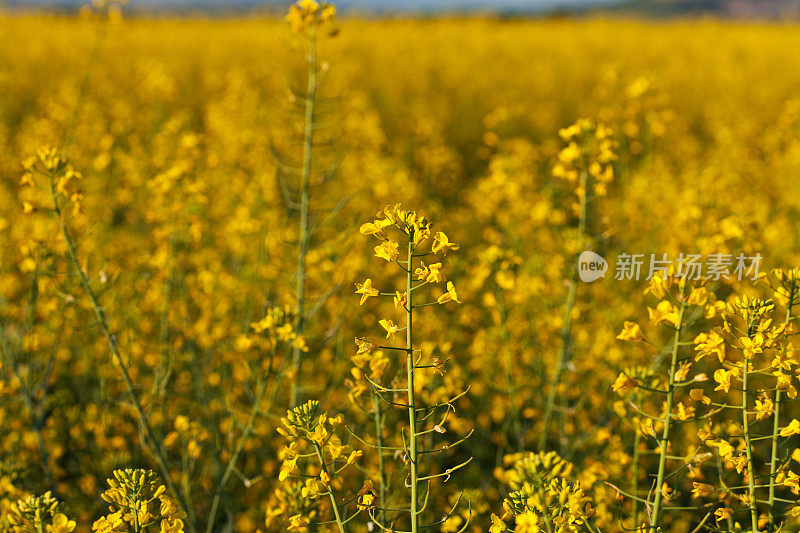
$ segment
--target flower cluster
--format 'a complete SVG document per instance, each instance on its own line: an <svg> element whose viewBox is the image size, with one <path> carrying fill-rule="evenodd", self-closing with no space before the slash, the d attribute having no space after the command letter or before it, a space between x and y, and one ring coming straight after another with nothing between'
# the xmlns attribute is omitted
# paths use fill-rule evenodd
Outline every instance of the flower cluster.
<svg viewBox="0 0 800 533"><path fill-rule="evenodd" d="M73 216L81 213L83 209L83 193L75 184L82 179L81 173L75 170L67 158L52 146L45 146L38 149L35 156L25 159L22 164L24 171L19 181L21 202L23 213L28 214L43 210L48 211L52 193L69 205ZM40 186L37 177L44 177L49 182Z"/></svg>
<svg viewBox="0 0 800 533"><path fill-rule="evenodd" d="M76 522L68 518L62 511L63 506L49 491L40 496L32 496L19 500L12 505L8 517L8 522L13 533L71 533L75 528Z"/></svg>
<svg viewBox="0 0 800 533"><path fill-rule="evenodd" d="M286 416L280 419L283 426L276 430L291 442L280 451L281 466L278 478L283 482L289 481L290 487L299 488L299 494L302 499L314 501L328 495L336 522L343 528L340 506L347 506L337 499L336 491L341 488L341 478L345 469L355 464L362 454L361 450L353 450L349 445L343 444L336 432L345 423L342 415L328 418L327 413L320 411L320 403L314 399L287 411ZM309 526L312 516L299 513L289 517L288 530L300 530ZM315 467L302 463L309 458L314 458ZM295 484L294 479L302 479L302 486Z"/></svg>
<svg viewBox="0 0 800 533"><path fill-rule="evenodd" d="M404 210L398 204L387 207L376 215L377 217L373 222L362 224L360 228L360 234L373 236L382 242L374 247L374 257L402 265L409 272L413 272L414 279L420 282L413 290L427 285L444 284L444 288L436 298L435 303L444 304L451 302L461 303L453 283L446 280L441 261L426 264L424 260L420 260L417 266L413 266L410 260L399 258L400 243L394 240L388 232L390 228L395 228L407 236L409 244L402 245L409 249L408 257L425 257L429 255L445 256L449 251L457 251L460 246L450 241L446 234L440 231L431 236L431 223L417 212ZM362 283L356 283L356 293L361 295L360 303L364 304L368 298L382 295L381 291L373 285L372 278L368 278ZM408 295L398 291L383 294L392 296L396 308L408 309ZM386 338L391 338L401 330L391 320L383 319L378 322L386 332ZM414 254L424 244L430 244L429 252ZM357 341L360 349L365 343Z"/></svg>
<svg viewBox="0 0 800 533"><path fill-rule="evenodd" d="M616 145L611 128L590 119L581 119L570 126L559 130L559 135L566 146L558 153L558 161L553 170L553 175L576 185L579 198L588 193L587 189L591 187L597 196L605 196L607 189L607 185L613 181L614 175L613 163L617 158L615 151Z"/></svg>
<svg viewBox="0 0 800 533"><path fill-rule="evenodd" d="M321 3L315 0L299 0L290 7L290 11L286 16L286 21L290 23L294 31L301 32L305 32L326 26L330 26L335 20L336 9L334 5L324 2Z"/></svg>
<svg viewBox="0 0 800 533"><path fill-rule="evenodd" d="M93 523L92 531L103 533L140 531L154 525L158 527L161 533L180 533L184 531L183 515L172 498L166 494L166 488L161 482L157 474L149 470L139 469L125 469L113 471L113 477L107 480L109 487L101 496L103 500L109 504L109 513Z"/></svg>
<svg viewBox="0 0 800 533"><path fill-rule="evenodd" d="M284 343L303 352L309 351L304 337L295 331L296 313L292 310L286 307L273 306L269 308L263 318L250 324L251 331L251 335L240 340L241 346L247 346L251 343L259 344L258 337L262 337L270 347L278 343Z"/></svg>
<svg viewBox="0 0 800 533"><path fill-rule="evenodd" d="M499 533L510 530L504 521L505 517L513 517L515 525L513 531L520 533L537 533L543 530L561 533L576 533L584 530L584 526L595 514L591 504L591 499L581 487L580 481L573 478L573 465L560 457L555 452L526 453L506 457L506 461L512 464L511 470L503 475L511 491L504 502L505 515L501 518L493 515L490 533Z"/></svg>

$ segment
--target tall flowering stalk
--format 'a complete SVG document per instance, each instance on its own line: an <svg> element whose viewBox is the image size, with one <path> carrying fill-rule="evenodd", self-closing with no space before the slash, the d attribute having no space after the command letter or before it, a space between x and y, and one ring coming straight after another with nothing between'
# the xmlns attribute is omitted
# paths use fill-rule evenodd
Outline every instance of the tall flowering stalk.
<svg viewBox="0 0 800 533"><path fill-rule="evenodd" d="M655 532L659 522L662 502L665 492L664 483L666 472L666 462L669 451L670 435L672 424L672 412L675 395L678 364L678 357L681 335L684 324L684 316L686 309L686 298L681 297L676 318L670 320L675 329L672 344L664 413L662 434L659 443L660 448L655 495L650 523L650 529L651 533ZM675 315L674 308L670 312L671 317ZM682 290L680 296L685 296Z"/></svg>
<svg viewBox="0 0 800 533"><path fill-rule="evenodd" d="M607 185L613 180L614 172L612 163L617 157L614 151L615 143L610 129L589 119L581 119L574 124L559 131L559 135L566 146L559 152L558 161L553 170L553 176L564 179L575 186L578 202L574 207L578 220L576 243L577 248L569 252L579 253L585 249L590 238L587 233L590 196L602 196L606 194ZM572 327L573 311L576 304L579 275L579 267L576 262L570 275L570 282L564 306L559 350L554 371L551 377L544 409L542 430L539 436L538 447L540 451L546 447L549 434L550 424L555 407L563 372L570 357L572 341Z"/></svg>
<svg viewBox="0 0 800 533"><path fill-rule="evenodd" d="M299 198L291 205L299 212L298 225L298 255L295 273L296 295L296 318L295 330L302 335L306 324L306 311L305 307L307 278L306 259L311 241L312 233L309 222L310 204L310 187L314 169L317 94L319 87L319 68L317 58L318 38L333 24L335 13L335 6L325 3L319 3L314 0L300 0L291 7L286 19L295 31L303 35L307 42L307 76L306 92L300 99L303 109L302 161L299 170L300 181L297 193ZM294 376L291 392L290 405L297 405L301 386L300 375L302 363L302 350L295 348L292 353L292 365ZM335 31L331 30L328 34L332 35Z"/></svg>
<svg viewBox="0 0 800 533"><path fill-rule="evenodd" d="M784 373L790 369L793 362L793 356L789 352L788 337L796 331L791 326L793 319L792 311L800 301L800 269L792 269L787 271L777 270L774 274L776 285L773 292L775 300L785 307L783 336L787 341L781 345L775 371L777 377L785 383L792 378ZM776 527L776 510L778 499L775 494L779 484L777 480L778 473L778 449L781 430L780 425L781 404L785 401L783 397L784 389L787 393L790 400L796 397L796 391L787 387L776 386L774 398L773 426L772 430L769 473L768 514L769 518L768 531L772 533Z"/></svg>
<svg viewBox="0 0 800 533"><path fill-rule="evenodd" d="M385 296L393 298L395 308L401 310L405 316L405 327L397 326L392 319L382 319L378 322L386 334L386 339L393 339L405 331L405 346L380 345L366 338L356 338L359 353L371 353L376 350L397 351L403 353L406 379L405 387L386 387L365 374L365 378L375 393L391 408L404 409L407 415L407 432L402 433L402 447L390 447L377 443L367 443L381 454L388 449L402 452L403 461L409 466L405 484L410 492L408 508L388 509L374 505L369 508L370 518L384 531L393 531L400 514L408 514L410 531L414 533L445 523L456 511L460 497L443 519L424 525L420 518L429 501L431 480L441 478L447 481L452 473L470 463L470 458L440 473L423 473L421 459L424 455L441 453L464 441L469 435L452 443L425 449L422 445L422 437L446 433L445 424L449 414L455 410L454 404L466 391L457 394L442 402L432 405L420 405L415 379L419 370L442 371L443 364L435 357L428 361L423 361L421 351L414 345L414 326L415 310L432 305L443 305L451 302L460 303L454 284L445 280L441 262L426 262L422 259L437 255L442 256L459 249L459 245L451 242L443 232L431 233L432 224L417 212L404 210L398 205L384 208L373 222L362 224L360 233L377 238L381 243L374 247L375 257L396 265L403 272L404 290L382 291L373 286L371 277L356 285L356 293L360 294L362 305L371 297ZM427 285L444 285L444 290L434 299L419 303L414 293ZM402 237L402 244L393 238L397 231ZM444 412L431 422L432 417L439 411ZM405 402L396 400L405 394ZM467 520L461 531L469 526ZM426 489L423 497L423 485Z"/></svg>
<svg viewBox="0 0 800 533"><path fill-rule="evenodd" d="M101 306L91 280L81 265L74 239L70 233L69 220L82 212L83 194L75 184L80 178L80 174L74 170L68 160L53 148L42 148L37 152L37 156L24 162L27 179L35 186L34 175L42 175L46 180L46 193L49 197L50 205L46 206L52 213L58 225L58 230L67 252L68 261L77 274L81 287L87 296L94 315L116 363L119 367L129 397L138 417L143 439L150 445L153 455L180 510L188 519L187 527L188 531L195 531L196 527L192 519L191 507L183 493L179 491L172 479L162 439L158 437L145 412L139 393L132 380L128 366L120 351L118 336L112 332L106 314L105 308ZM30 212L36 211L38 207L32 206Z"/></svg>
<svg viewBox="0 0 800 533"><path fill-rule="evenodd" d="M691 283L671 267L668 272L654 275L646 291L658 299L658 305L648 309L651 324L663 326L671 330L671 340L662 352L668 356L666 364L659 359L652 369L622 372L611 388L626 400L624 407L635 412L637 430L655 442L658 459L651 499L644 499L637 493L638 484L634 481L634 493L628 494L618 491L634 500L634 526L655 533L662 524L661 519L673 494L667 482L677 471L669 469L669 460L683 459L687 462L680 469L697 461L697 455L684 458L677 456L671 448L671 440L676 424L682 424L696 419L696 405L710 402L700 388L692 389L686 395L685 390L690 386L708 381L703 373L688 378L693 365L686 353L686 342L682 341L687 326L703 316L714 316L717 311L716 300L701 282ZM620 340L656 345L645 337L640 326L633 322L625 322L622 332L616 337ZM649 519L646 525L638 525L638 504L644 504L648 511ZM648 406L643 399L652 400L652 407ZM638 477L638 463L633 466Z"/></svg>
<svg viewBox="0 0 800 533"><path fill-rule="evenodd" d="M793 420L782 427L779 407L786 397L793 400L797 395L792 376L797 364L791 339L795 334L792 312L800 297L797 271L776 271L770 278L775 299L785 308L780 317L772 299L733 296L728 303L718 301L704 286L689 286L683 278L654 276L648 291L660 298L659 305L649 310L651 322L670 324L675 330L670 352L671 360L666 391L644 374L629 372L621 373L613 387L644 422L642 434L657 440L660 449L654 499L642 499L638 493L624 494L645 505L650 515L649 525L640 526L654 533L664 526L664 511L697 511L697 530L706 527L719 531L780 531L786 527L788 518L798 515L796 501L778 496L776 491L788 489L795 495L800 494L800 477L789 468L790 462L800 458L800 453L779 453L788 438L800 433L800 422ZM675 494L668 481L684 470L692 481L691 499L710 499L718 501L692 507L670 504ZM671 430L691 422L697 423L698 444L689 448L685 457L671 448L676 440ZM722 325L698 334L691 343L683 341L681 333L701 316L707 319L721 318ZM647 403L633 402L631 392L640 388L649 398L662 393L665 397L661 416L647 413ZM627 321L618 339L651 344L637 324ZM710 368L714 385L712 392L703 383L710 381L704 371L690 375L695 364ZM682 464L675 469L668 469L666 464L679 459ZM694 346L694 354L683 354L683 346ZM762 460L768 445L769 463ZM704 465L712 459L716 455L716 464ZM717 526L703 525L715 520ZM768 491L767 501L761 495ZM717 484L708 478L718 478Z"/></svg>
<svg viewBox="0 0 800 533"><path fill-rule="evenodd" d="M792 382L797 363L791 338L795 333L791 311L797 302L798 276L796 271L777 271L772 277L776 283L772 294L786 308L782 316L776 310L774 299L734 297L725 310L722 327L700 335L695 340L699 358L714 354L719 364L713 375L720 398L710 404L720 412L730 412L740 417L740 423L724 419L702 428L697 434L706 446L716 449L722 466L719 487L702 483L701 496L714 496L722 505L715 510L717 522L727 522L729 528L741 527L740 522L748 522L752 531L780 531L786 527L788 518L798 516L797 501L777 496L777 490L789 489L794 495L800 494L800 477L788 467L791 461L800 458L797 454L780 455L780 449L787 444L786 439L800 433L800 422L793 420L781 428L780 405L797 397L797 390ZM724 474L724 470L734 470L741 482L729 483ZM761 449L769 444L769 461L766 465L760 458L767 454ZM766 488L769 499L758 499Z"/></svg>

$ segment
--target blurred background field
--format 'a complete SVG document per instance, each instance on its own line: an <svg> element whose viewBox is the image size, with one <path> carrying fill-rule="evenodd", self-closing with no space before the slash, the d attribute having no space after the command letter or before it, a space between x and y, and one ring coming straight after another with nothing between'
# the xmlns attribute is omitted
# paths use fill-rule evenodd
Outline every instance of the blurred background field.
<svg viewBox="0 0 800 533"><path fill-rule="evenodd" d="M323 72L319 165L336 169L312 194L312 224L317 230L308 255L308 319L300 396L318 398L328 412L345 414L353 431L368 427L369 418L352 393L353 337L382 334L376 320L392 313L392 302L359 306L353 283L375 276L371 242L357 232L384 205L399 203L427 214L462 250L447 257L448 275L458 285L461 307L424 310L418 335L423 353L452 357L450 370L417 385L432 399L470 385L448 427L455 433L476 432L445 468L473 455L476 460L443 485L437 507L463 488L473 500L473 531L485 531L507 492L504 456L537 448L547 387L561 344L571 258L580 252L573 186L551 174L562 144L557 131L585 116L612 127L619 157L606 195L593 199L588 228L593 248L612 262L620 253L762 254L762 270L796 265L800 248L800 30L792 20L643 19L607 13L576 17L342 17L337 37L319 43ZM60 146L82 174L83 213L75 217L81 251L155 430L164 437L171 470L201 518L208 513L209 493L235 445L253 397L252 372L266 361L249 328L271 306L294 305L297 223L282 186L280 160L298 161L301 122L291 109L304 82L304 44L280 17L108 17L12 11L0 18L0 323L5 341L0 390L0 498L7 503L26 493L55 489L84 531L105 505L98 497L112 468L153 465L114 364L45 209L26 216L19 185L23 161L43 145ZM645 282L613 279L579 286L566 367L546 447L571 460L593 498L602 531L620 531L614 485L630 482L633 432L610 386L623 368L652 363L650 354L615 339L625 320L647 322ZM226 493L221 525L236 531L284 531L288 502L278 489L279 452L285 443L275 430L289 405L290 372L275 383ZM732 279L712 283L717 298L761 291L751 282ZM691 531L697 518L676 512L665 518L664 531ZM691 481L678 477L679 501L688 501ZM650 487L645 471L658 458L642 456L642 487ZM689 448L695 437L688 429L675 444Z"/></svg>

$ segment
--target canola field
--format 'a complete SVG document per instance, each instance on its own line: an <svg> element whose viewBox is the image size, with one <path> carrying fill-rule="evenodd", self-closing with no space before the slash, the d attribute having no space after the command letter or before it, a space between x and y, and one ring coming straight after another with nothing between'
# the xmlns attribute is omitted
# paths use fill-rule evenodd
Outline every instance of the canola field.
<svg viewBox="0 0 800 533"><path fill-rule="evenodd" d="M115 4L84 9L80 15L0 14L0 532L487 532L787 532L800 530L800 401L797 397L800 282L800 34L797 24L688 20L341 17L328 5L301 0L282 17L204 18L124 17Z"/></svg>

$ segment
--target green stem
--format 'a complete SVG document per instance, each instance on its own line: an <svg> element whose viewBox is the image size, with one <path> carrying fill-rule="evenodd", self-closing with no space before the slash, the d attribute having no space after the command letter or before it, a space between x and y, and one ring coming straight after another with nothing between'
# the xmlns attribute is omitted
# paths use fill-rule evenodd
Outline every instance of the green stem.
<svg viewBox="0 0 800 533"><path fill-rule="evenodd" d="M111 334L106 316L99 303L89 281L78 260L74 244L68 232L62 216L55 184L55 177L50 175L50 188L53 204L54 213L58 221L61 235L67 248L70 260L79 277L82 286L89 299L98 323L116 362L119 366L129 396L138 416L140 425L144 430L146 438L150 441L154 456L168 487L175 497L180 508L188 517L192 516L183 496L174 483L170 474L165 454L160 441L156 436L146 416L124 360L119 352L116 335ZM190 532L196 531L195 525L190 519L187 528Z"/></svg>
<svg viewBox="0 0 800 533"><path fill-rule="evenodd" d="M345 525L342 520L341 515L336 500L335 494L332 486L333 480L329 473L324 460L324 455L320 446L315 441L314 445L316 454L320 463L321 468L329 477L328 492L337 525L340 533L346 533Z"/></svg>
<svg viewBox="0 0 800 533"><path fill-rule="evenodd" d="M135 533L139 533L141 529L139 522L138 512L139 508L138 510L136 503L138 502L133 502L131 515L132 514L134 530Z"/></svg>
<svg viewBox="0 0 800 533"><path fill-rule="evenodd" d="M631 490L632 494L638 497L639 489L639 462L641 434L638 428L637 428L635 433L633 447L634 445L633 456L632 488ZM635 498L633 501L633 528L639 528L639 502Z"/></svg>
<svg viewBox="0 0 800 533"><path fill-rule="evenodd" d="M255 401L246 426L234 452L216 488L210 511L206 528L206 533L211 533L213 532L220 503L228 481L233 472L242 453L245 445L252 433L256 419L258 415L261 402L266 388L267 381L262 372L258 380Z"/></svg>
<svg viewBox="0 0 800 533"><path fill-rule="evenodd" d="M173 230L168 238L169 264L167 276L164 288L165 295L163 308L160 323L160 338L161 352L159 365L156 371L151 394L153 398L157 398L162 395L171 363L171 353L169 348L170 330L170 315L172 295L175 287L176 255L177 257L175 223L173 219ZM163 408L166 402L161 402L162 408L162 415L165 415Z"/></svg>
<svg viewBox="0 0 800 533"><path fill-rule="evenodd" d="M780 413L781 391L776 389L774 402L773 425L771 440L770 470L769 483L768 514L769 518L768 527L768 532L771 533L775 530L775 494L777 467L778 445L778 439L780 428ZM788 326L791 320L791 314L795 296L796 286L796 282L794 279L789 294L784 324Z"/></svg>
<svg viewBox="0 0 800 533"><path fill-rule="evenodd" d="M538 450L543 451L547 443L548 434L562 373L566 364L571 338L572 312L575 305L579 275L579 267L576 263L568 293L563 318L563 323L561 335L561 344L555 369L550 382L543 418L543 427L538 444ZM588 180L588 172L582 171L580 178L582 192L580 200L579 225L579 253L584 247L587 222L588 206L588 192L587 188Z"/></svg>
<svg viewBox="0 0 800 533"><path fill-rule="evenodd" d="M501 317L501 327L503 342L503 349L505 369L506 391L508 399L510 411L508 419L508 429L509 433L508 440L509 446L511 443L511 435L515 434L516 447L513 451L518 452L524 450L525 446L519 407L517 403L518 391L514 377L514 363L507 321L508 317L504 297L501 290L496 297Z"/></svg>
<svg viewBox="0 0 800 533"><path fill-rule="evenodd" d="M747 407L748 402L747 398L749 370L748 372L749 362L745 359L744 364L742 382L742 416L743 430L745 442L745 449L747 461L749 501L752 527L753 532L758 531L758 519L756 497L754 463L752 457L749 422Z"/></svg>
<svg viewBox="0 0 800 533"><path fill-rule="evenodd" d="M299 231L299 248L296 272L296 310L297 314L295 330L298 335L302 335L305 324L304 308L306 284L306 257L310 241L309 222L309 184L312 171L312 164L315 110L317 83L316 34L313 29L309 39L308 62L307 91L305 102L305 115L303 145L302 181L301 185ZM291 391L290 405L297 405L301 381L302 351L296 346L292 353L292 363L294 374L294 379Z"/></svg>
<svg viewBox="0 0 800 533"><path fill-rule="evenodd" d="M677 365L678 355L678 350L683 321L685 306L685 295L681 300L677 327L674 336L669 374L669 382L666 400L666 412L664 418L664 427L660 443L660 454L656 485L655 496L651 518L649 532L656 533L658 527L661 511L663 492L663 485L666 472L666 463L668 452L671 423L671 416L675 387L675 373Z"/></svg>
<svg viewBox="0 0 800 533"><path fill-rule="evenodd" d="M410 505L411 533L418 533L418 504L417 440L414 386L414 372L415 366L413 344L413 304L412 283L413 229L409 235L408 250L407 289L406 287L407 307L406 336L408 410L409 422L410 460L410 488L411 492Z"/></svg>
<svg viewBox="0 0 800 533"><path fill-rule="evenodd" d="M774 531L775 523L775 489L776 485L775 480L777 467L778 437L780 429L779 426L779 413L781 397L781 393L779 390L775 393L773 421L773 430L771 440L770 474L769 481L769 491L768 510L769 518L768 531L771 533Z"/></svg>
<svg viewBox="0 0 800 533"><path fill-rule="evenodd" d="M379 504L381 509L379 513L381 524L387 524L386 519L386 477L383 452L383 418L380 407L381 406L379 396L373 392L373 404L376 433L376 445L378 452L379 486Z"/></svg>
<svg viewBox="0 0 800 533"><path fill-rule="evenodd" d="M183 453L183 473L182 486L185 498L190 502L192 501L191 490L191 470L194 466L194 461L187 453ZM196 519L193 508L190 504L187 509L192 513L187 516L187 520L193 523L196 523Z"/></svg>
<svg viewBox="0 0 800 533"><path fill-rule="evenodd" d="M541 485L537 483L539 496L542 502L543 517L545 526L546 533L553 533L553 528L552 519L550 515L549 510L547 503L546 489Z"/></svg>
<svg viewBox="0 0 800 533"><path fill-rule="evenodd" d="M51 492L57 497L58 493L53 474L49 464L49 456L41 429L44 427L45 419L44 405L40 403L36 404L34 396L24 378L20 373L16 357L13 353L8 339L5 333L5 324L0 323L0 351L3 355L3 359L9 367L13 376L19 381L20 397L31 419L31 427L36 436L40 457L44 474ZM46 376L41 385L46 394L47 388Z"/></svg>

